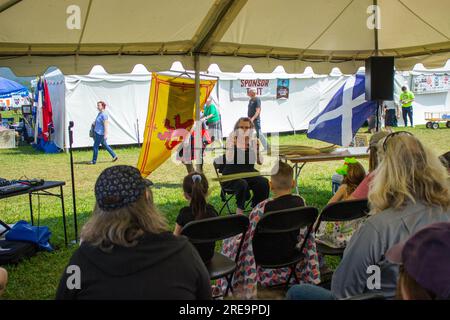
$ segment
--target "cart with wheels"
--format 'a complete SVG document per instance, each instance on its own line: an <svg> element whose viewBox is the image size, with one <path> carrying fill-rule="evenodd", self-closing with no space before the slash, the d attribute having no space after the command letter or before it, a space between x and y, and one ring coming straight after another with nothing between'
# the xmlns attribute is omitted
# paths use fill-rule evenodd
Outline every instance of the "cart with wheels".
<svg viewBox="0 0 450 320"><path fill-rule="evenodd" d="M438 124L441 122L446 122L446 127L450 129L450 112L425 112L426 128L438 129L440 125Z"/></svg>

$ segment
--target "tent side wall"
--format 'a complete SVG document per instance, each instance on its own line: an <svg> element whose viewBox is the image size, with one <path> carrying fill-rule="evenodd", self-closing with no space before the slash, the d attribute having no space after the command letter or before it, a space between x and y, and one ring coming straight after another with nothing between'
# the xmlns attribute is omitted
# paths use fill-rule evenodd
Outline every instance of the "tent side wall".
<svg viewBox="0 0 450 320"><path fill-rule="evenodd" d="M340 76L313 77L307 78L290 78L289 95L288 100L276 99L262 99L261 123L263 132L267 133L282 132L307 129L310 121L323 110L328 102L349 76L344 75ZM248 100L232 100L231 96L232 84L233 79L220 80L218 90L220 111L222 116L223 135L226 137L233 129L234 124L239 117L247 117ZM438 93L416 94L413 112L414 124L426 124L424 112L431 112L450 111L450 96L449 92ZM396 73L394 99L398 102L402 85L411 86L411 76L403 76ZM251 79L266 79L264 74L254 74ZM398 122L403 127L403 121L401 116ZM242 77L248 78L248 74Z"/></svg>
<svg viewBox="0 0 450 320"><path fill-rule="evenodd" d="M262 131L268 133L283 132L308 129L309 121L325 108L326 104L333 95L344 82L347 76L341 76L337 77L327 77L300 79L290 79L289 92L289 99L262 99L261 103L262 107L261 116ZM247 110L248 100L232 100L230 92L233 80L220 80L219 85L220 109L222 117L223 136L227 136L233 129L234 124L238 118L247 116ZM255 78L264 79L263 76L255 74Z"/></svg>
<svg viewBox="0 0 450 320"><path fill-rule="evenodd" d="M66 76L66 128L70 120L74 122L73 134L74 138L73 147L75 148L92 146L93 141L89 134L90 128L98 113L96 106L98 101L104 101L107 106L106 110L109 116L109 124L108 143L112 145L119 145L136 144L143 141L143 137L145 126L150 88L151 76L147 75L104 75L100 76ZM66 131L66 141L68 141L68 134Z"/></svg>

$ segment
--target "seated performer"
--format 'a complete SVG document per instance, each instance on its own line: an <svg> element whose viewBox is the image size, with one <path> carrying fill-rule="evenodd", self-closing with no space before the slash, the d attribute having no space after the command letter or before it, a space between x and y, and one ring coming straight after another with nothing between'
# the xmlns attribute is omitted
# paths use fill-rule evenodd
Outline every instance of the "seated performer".
<svg viewBox="0 0 450 320"><path fill-rule="evenodd" d="M227 139L226 152L226 162L223 169L223 175L250 172L258 172L254 167L256 162L262 165L262 158L260 153L259 142L256 137L254 125L249 118L243 117L238 120L235 125L234 130ZM260 176L227 181L223 184L225 188L233 190L236 197L237 208L236 213L241 215L244 211L249 190L253 191L252 208L262 201L268 198L269 194L269 184L267 178Z"/></svg>

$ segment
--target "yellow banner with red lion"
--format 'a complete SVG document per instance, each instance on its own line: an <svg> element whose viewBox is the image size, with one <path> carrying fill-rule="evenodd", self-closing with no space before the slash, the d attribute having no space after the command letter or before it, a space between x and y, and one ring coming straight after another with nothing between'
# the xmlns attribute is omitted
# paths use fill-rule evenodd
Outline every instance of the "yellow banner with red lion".
<svg viewBox="0 0 450 320"><path fill-rule="evenodd" d="M170 157L172 151L189 133L194 123L195 117L195 81L190 79L160 75L153 73L150 91L149 105L144 135L144 141L141 150L137 167L145 178L150 174ZM200 80L200 105L204 105L208 97L216 84L216 80Z"/></svg>

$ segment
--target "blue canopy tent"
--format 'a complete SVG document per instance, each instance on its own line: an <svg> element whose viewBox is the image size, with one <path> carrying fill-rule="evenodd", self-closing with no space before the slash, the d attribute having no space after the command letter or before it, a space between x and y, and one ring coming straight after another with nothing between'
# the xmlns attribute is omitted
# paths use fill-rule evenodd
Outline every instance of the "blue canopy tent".
<svg viewBox="0 0 450 320"><path fill-rule="evenodd" d="M29 96L29 92L27 88L20 84L11 80L4 78L0 77L0 99L4 100L8 99L12 99L13 97L18 95L22 97L27 97ZM14 104L9 105L13 107Z"/></svg>

